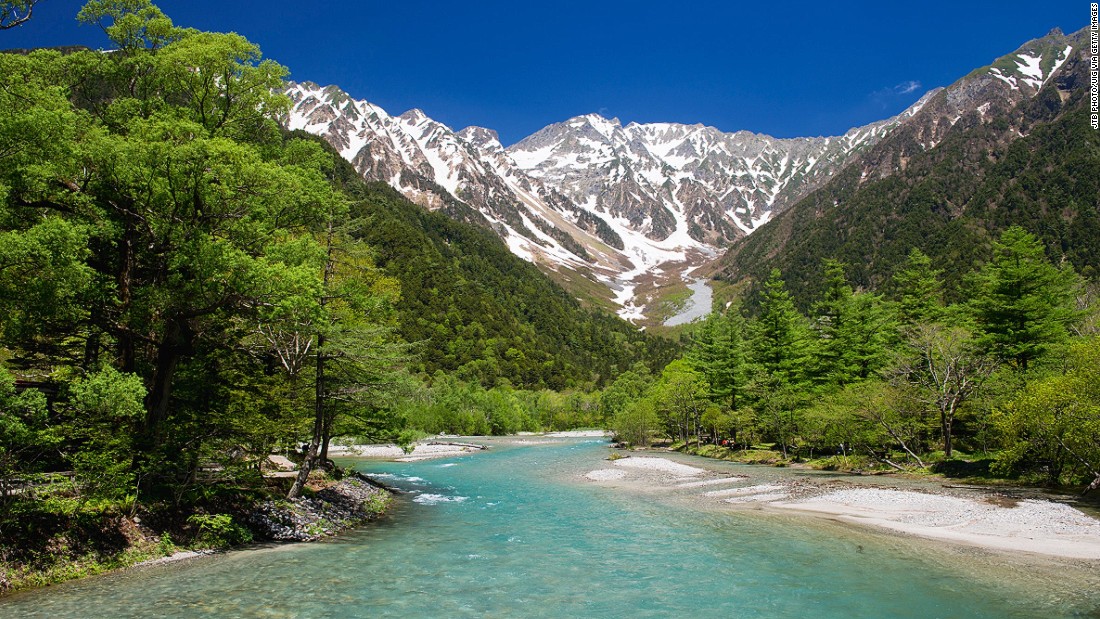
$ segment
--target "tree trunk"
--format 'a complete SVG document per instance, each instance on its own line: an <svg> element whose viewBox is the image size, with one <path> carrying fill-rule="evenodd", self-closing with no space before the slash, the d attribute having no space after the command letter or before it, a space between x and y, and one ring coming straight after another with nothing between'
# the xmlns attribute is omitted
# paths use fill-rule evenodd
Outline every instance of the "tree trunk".
<svg viewBox="0 0 1100 619"><path fill-rule="evenodd" d="M119 302L119 312L120 316L126 316L130 307L132 298L133 238L134 233L131 224L127 223L124 234L119 246L119 262L116 283ZM131 374L135 369L135 345L133 335L128 324L123 324L117 336L117 354L120 371Z"/></svg>
<svg viewBox="0 0 1100 619"><path fill-rule="evenodd" d="M288 494L288 498L294 499L299 495L316 463L324 434L326 425L325 402L326 391L325 376L325 335L320 331L317 335L316 352L316 369L314 415L314 422L310 443L302 463L297 477ZM327 293L333 270L333 246L332 242L333 230L331 222L329 223L327 257L323 273L323 291ZM323 310L327 304L327 297L321 296L320 305ZM325 443L325 453L327 457L327 439Z"/></svg>
<svg viewBox="0 0 1100 619"><path fill-rule="evenodd" d="M153 377L152 386L146 398L146 411L145 430L146 438L154 444L161 432L163 424L167 417L173 379L180 360L190 349L192 335L187 324L178 318L172 318L167 321L165 333L158 348Z"/></svg>
<svg viewBox="0 0 1100 619"><path fill-rule="evenodd" d="M329 468L329 448L332 436L335 412L330 410L324 414L324 419L322 429L322 437L318 459L322 467Z"/></svg>
<svg viewBox="0 0 1100 619"><path fill-rule="evenodd" d="M300 495L317 460L322 439L325 418L324 411L324 363L325 359L323 350L324 342L324 334L318 334L316 357L316 376L315 391L314 420L310 443L294 483L287 496L290 500Z"/></svg>
<svg viewBox="0 0 1100 619"><path fill-rule="evenodd" d="M941 427L943 436L945 457L946 459L950 459L952 456L952 438L951 419L947 412L941 410Z"/></svg>
<svg viewBox="0 0 1100 619"><path fill-rule="evenodd" d="M1083 490L1082 495L1084 495L1090 492L1095 490L1100 489L1100 474L1097 474L1094 480Z"/></svg>

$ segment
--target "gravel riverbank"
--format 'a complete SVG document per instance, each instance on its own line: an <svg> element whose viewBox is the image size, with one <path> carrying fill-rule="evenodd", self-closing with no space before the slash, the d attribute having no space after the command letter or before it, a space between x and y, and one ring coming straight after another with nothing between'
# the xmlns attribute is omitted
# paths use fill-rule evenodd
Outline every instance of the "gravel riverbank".
<svg viewBox="0 0 1100 619"><path fill-rule="evenodd" d="M991 549L1077 559L1100 561L1100 521L1070 506L1050 500L1009 498L994 490L969 489L961 492L927 486L918 489L890 487L890 478L883 478L876 488L862 483L857 487L835 478L817 480L807 477L778 480L773 475L756 479L751 475L730 474L654 456L636 456L613 460L610 467L592 470L582 476L590 482L654 492L675 492L694 500L730 509L757 509L801 513L933 539Z"/></svg>

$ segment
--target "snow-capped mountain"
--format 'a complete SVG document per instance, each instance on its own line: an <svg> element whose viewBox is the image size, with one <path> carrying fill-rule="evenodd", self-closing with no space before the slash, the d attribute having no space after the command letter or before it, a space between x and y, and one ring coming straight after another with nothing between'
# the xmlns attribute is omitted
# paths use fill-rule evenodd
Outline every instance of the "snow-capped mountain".
<svg viewBox="0 0 1100 619"><path fill-rule="evenodd" d="M291 129L302 129L325 138L368 179L385 181L414 201L430 209L447 208L448 202L458 200L475 210L482 218L476 222L496 230L515 254L555 270L583 270L605 285L614 286L619 275L635 267L624 255L624 241L602 217L577 207L571 200L521 171L501 145L494 131L473 126L456 132L415 109L395 117L369 102L354 100L336 86L321 87L309 82L288 84L287 92L294 105L284 124Z"/></svg>
<svg viewBox="0 0 1100 619"><path fill-rule="evenodd" d="M712 127L668 123L626 124L591 113L551 125L506 149L492 130L472 126L457 132L414 109L395 117L368 101L356 100L335 86L321 87L310 82L287 84L293 107L284 124L325 137L365 178L387 182L418 204L470 219L497 232L513 252L554 272L567 286L584 278L607 288L602 297L626 318L643 319L650 299L635 293L682 281L684 276L810 193L858 158L865 177L882 177L904 168L907 152L933 148L960 119L974 123L1033 94L1054 74L1072 51L1059 31L1037 40L949 88L933 90L900 115L831 137L778 139L745 131L726 133ZM904 126L905 148L886 151L871 149ZM458 201L477 212L453 207Z"/></svg>
<svg viewBox="0 0 1100 619"><path fill-rule="evenodd" d="M693 240L708 246L722 246L753 231L786 206L806 195L856 154L877 141L923 105L924 98L900 116L852 130L840 137L779 139L743 131L728 134L712 127L665 123L621 125L617 118L609 120L597 115L581 116L547 127L509 148L508 152L526 173L555 187L587 209L621 218L651 239L664 239L682 227Z"/></svg>
<svg viewBox="0 0 1100 619"><path fill-rule="evenodd" d="M841 137L780 140L747 132L727 133L700 125L658 124L622 124L596 115L581 116L546 128L506 150L492 130L473 126L456 132L415 109L395 117L372 103L354 99L335 86L321 87L309 82L287 84L293 107L284 124L325 137L366 178L385 181L428 209L444 208L454 198L480 212L481 222L499 232L513 252L570 278L582 276L605 285L621 316L637 319L644 316L644 303L633 297L640 278L657 287L664 281L679 281L685 272L716 256L720 247L760 226L775 212L806 194L865 147L874 143L911 113L853 130Z"/></svg>
<svg viewBox="0 0 1100 619"><path fill-rule="evenodd" d="M1014 52L1000 58L990 65L977 69L947 87L932 92L924 97L925 104L907 122L880 145L867 151L860 159L863 181L886 177L905 170L909 159L916 154L934 148L950 131L959 131L989 123L1003 117L1022 101L1033 98L1055 75L1077 49L1083 49L1084 31L1068 36L1056 28L1044 37L1027 42ZM1015 138L1026 134L1027 127L1020 127L1005 139Z"/></svg>

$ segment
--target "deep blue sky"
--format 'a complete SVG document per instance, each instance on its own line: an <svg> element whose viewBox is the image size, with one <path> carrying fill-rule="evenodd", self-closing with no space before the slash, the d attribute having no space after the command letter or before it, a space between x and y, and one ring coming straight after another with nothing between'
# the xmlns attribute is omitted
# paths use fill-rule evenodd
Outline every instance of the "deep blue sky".
<svg viewBox="0 0 1100 619"><path fill-rule="evenodd" d="M395 115L415 106L456 129L475 124L497 129L506 146L551 123L593 111L626 121L704 123L728 131L743 129L784 137L830 135L898 113L932 87L945 85L1057 26L1069 33L1088 25L1087 0L972 2L852 2L838 8L827 2L658 2L650 0L526 2L522 0L292 2L284 0L162 0L156 3L180 26L239 33L261 46L265 55L289 67L292 79L338 84L357 98L367 98ZM110 47L100 31L74 22L82 0L42 0L31 21L16 30L0 31L0 48L71 44Z"/></svg>

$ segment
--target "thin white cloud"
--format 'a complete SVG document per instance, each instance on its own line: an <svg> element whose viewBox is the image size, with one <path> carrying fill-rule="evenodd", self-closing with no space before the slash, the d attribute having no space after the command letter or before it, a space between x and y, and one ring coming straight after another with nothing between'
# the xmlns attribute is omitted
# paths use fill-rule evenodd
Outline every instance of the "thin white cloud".
<svg viewBox="0 0 1100 619"><path fill-rule="evenodd" d="M901 83L894 87L894 91L898 94L908 94L918 90L921 86L920 81L910 80Z"/></svg>
<svg viewBox="0 0 1100 619"><path fill-rule="evenodd" d="M868 98L871 103L876 106L883 109L895 105L899 97L904 97L918 91L922 88L921 82L916 80L906 80L892 87L884 87L869 94Z"/></svg>

